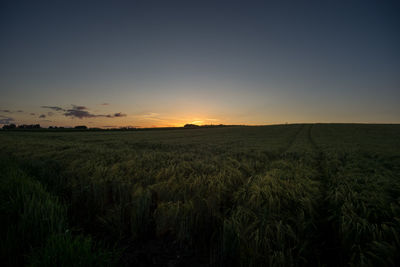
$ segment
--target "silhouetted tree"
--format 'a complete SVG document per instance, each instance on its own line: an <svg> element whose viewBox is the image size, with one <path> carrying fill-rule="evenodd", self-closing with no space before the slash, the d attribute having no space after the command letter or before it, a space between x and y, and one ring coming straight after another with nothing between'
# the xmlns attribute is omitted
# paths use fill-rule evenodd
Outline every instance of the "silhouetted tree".
<svg viewBox="0 0 400 267"><path fill-rule="evenodd" d="M184 128L199 128L200 126L193 124L186 124L185 123Z"/></svg>
<svg viewBox="0 0 400 267"><path fill-rule="evenodd" d="M78 129L87 129L87 126L82 125L80 126L76 126L73 128Z"/></svg>
<svg viewBox="0 0 400 267"><path fill-rule="evenodd" d="M40 129L40 127L41 129L40 124L36 124L28 125L22 124L24 125L20 125L19 124L18 129Z"/></svg>
<svg viewBox="0 0 400 267"><path fill-rule="evenodd" d="M16 129L16 125L14 124L10 124L9 125L5 125L4 124L3 129Z"/></svg>

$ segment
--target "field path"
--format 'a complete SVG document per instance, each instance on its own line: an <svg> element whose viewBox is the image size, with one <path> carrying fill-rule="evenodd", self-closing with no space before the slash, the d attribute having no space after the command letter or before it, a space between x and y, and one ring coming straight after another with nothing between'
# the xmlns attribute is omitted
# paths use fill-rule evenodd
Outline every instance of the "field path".
<svg viewBox="0 0 400 267"><path fill-rule="evenodd" d="M306 126L305 124L302 124L301 127L299 127L298 131L294 134L292 138L288 143L286 147L282 150L281 155L282 156L287 152L291 150L295 144L300 138L302 131L304 131Z"/></svg>
<svg viewBox="0 0 400 267"><path fill-rule="evenodd" d="M327 198L327 193L329 189L329 175L327 172L327 160L325 154L317 144L312 134L313 130L315 131L315 124L308 125L308 141L315 153L315 162L320 184L320 196L318 200L317 213L319 214L316 220L316 237L314 243L316 259L315 265L334 266L341 266L341 262L340 245L335 237L334 227L330 219L331 206L329 201ZM324 262L321 262L320 259L324 259Z"/></svg>

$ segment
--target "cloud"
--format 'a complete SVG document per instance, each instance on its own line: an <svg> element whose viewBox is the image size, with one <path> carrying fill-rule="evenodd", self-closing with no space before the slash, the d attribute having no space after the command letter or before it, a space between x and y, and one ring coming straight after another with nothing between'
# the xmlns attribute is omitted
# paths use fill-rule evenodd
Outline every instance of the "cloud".
<svg viewBox="0 0 400 267"><path fill-rule="evenodd" d="M109 118L124 117L127 115L120 112L113 114L109 114L105 115L101 114L93 114L88 111L79 109L69 109L65 114L64 112L64 116L71 117L73 117L81 119L85 118L104 117Z"/></svg>
<svg viewBox="0 0 400 267"><path fill-rule="evenodd" d="M43 108L51 109L55 111L62 112L64 112L61 114L67 117L83 119L86 118L94 118L98 117L109 118L126 117L127 115L120 112L119 112L112 114L94 114L90 112L86 106L84 106L70 105L73 107L69 109L65 109L61 107L57 106L40 106ZM48 112L47 114L48 116L52 116L55 114L52 112ZM43 113L40 117L40 118L44 118L44 114Z"/></svg>
<svg viewBox="0 0 400 267"><path fill-rule="evenodd" d="M1 111L0 109L0 112L7 113L22 113L25 111L21 110L17 110L15 111L6 109L2 109Z"/></svg>
<svg viewBox="0 0 400 267"><path fill-rule="evenodd" d="M46 118L46 115L44 114L42 114L38 117L41 118Z"/></svg>
<svg viewBox="0 0 400 267"><path fill-rule="evenodd" d="M30 115L35 116L37 114L33 113L30 113Z"/></svg>
<svg viewBox="0 0 400 267"><path fill-rule="evenodd" d="M70 109L66 111L64 114L64 116L69 117L73 117L81 119L84 118L92 118L97 116L93 114L92 114L87 111L75 109Z"/></svg>
<svg viewBox="0 0 400 267"><path fill-rule="evenodd" d="M152 112L143 114L137 116L139 119L148 121L165 122L170 121L170 120L166 118L162 118L161 114Z"/></svg>
<svg viewBox="0 0 400 267"><path fill-rule="evenodd" d="M66 110L60 107L56 106L41 106L41 108L45 108L50 109L57 111L66 111Z"/></svg>
<svg viewBox="0 0 400 267"><path fill-rule="evenodd" d="M72 105L74 110L87 110L87 107L83 106L80 106Z"/></svg>
<svg viewBox="0 0 400 267"><path fill-rule="evenodd" d="M116 113L110 117L126 117L127 115L120 112L119 112L117 113ZM110 115L107 115L108 118Z"/></svg>
<svg viewBox="0 0 400 267"><path fill-rule="evenodd" d="M151 113L140 115L144 118L152 118L157 117L161 114L151 112Z"/></svg>
<svg viewBox="0 0 400 267"><path fill-rule="evenodd" d="M14 119L9 117L5 117L1 116L4 117L0 119L0 124L9 124L14 122Z"/></svg>
<svg viewBox="0 0 400 267"><path fill-rule="evenodd" d="M109 103L102 103L101 105L105 106L109 105Z"/></svg>
<svg viewBox="0 0 400 267"><path fill-rule="evenodd" d="M21 110L13 111L12 110L4 109L2 110L0 110L0 112L7 113L22 113L25 111Z"/></svg>

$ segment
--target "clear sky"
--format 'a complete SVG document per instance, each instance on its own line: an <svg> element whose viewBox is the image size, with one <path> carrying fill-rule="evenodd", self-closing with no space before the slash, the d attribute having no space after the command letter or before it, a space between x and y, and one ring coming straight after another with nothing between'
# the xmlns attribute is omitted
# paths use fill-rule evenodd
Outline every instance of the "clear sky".
<svg viewBox="0 0 400 267"><path fill-rule="evenodd" d="M65 126L86 125L91 127L142 126L178 126L186 123L209 124L263 124L309 122L357 122L400 123L400 1L248 1L189 1L115 1L22 1L0 1L0 123L32 124Z"/></svg>

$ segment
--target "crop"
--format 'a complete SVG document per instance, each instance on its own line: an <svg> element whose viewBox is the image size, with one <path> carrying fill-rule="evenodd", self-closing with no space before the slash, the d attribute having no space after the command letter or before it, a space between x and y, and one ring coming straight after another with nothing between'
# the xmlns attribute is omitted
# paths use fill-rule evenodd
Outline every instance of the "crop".
<svg viewBox="0 0 400 267"><path fill-rule="evenodd" d="M68 262L76 255L87 255L88 265L99 262L110 265L119 257L118 264L150 266L193 265L199 263L211 266L375 266L379 265L394 266L399 265L400 233L400 131L399 125L315 124L300 124L257 127L241 127L205 128L153 131L40 131L0 131L0 150L6 163L1 165L3 173L17 172L30 180L24 183L29 190L41 190L54 205L54 228L49 235L42 231L39 224L31 226L41 237L32 237L26 244L36 249L9 247L10 239L1 242L15 255L30 255L27 259L33 264L46 253L52 253L61 261ZM7 175L1 177L4 190L11 190L10 182L17 178ZM122 255L95 245L99 240L108 246L123 249ZM75 230L68 237L60 236L61 232L71 228ZM21 191L21 203L28 202L25 191ZM51 212L53 204L42 204L47 212ZM36 223L41 218L29 217L27 223ZM13 230L4 226L2 234L9 235ZM19 217L10 218L8 223L24 221ZM18 193L7 191L11 197ZM58 248L66 253L53 252Z"/></svg>

